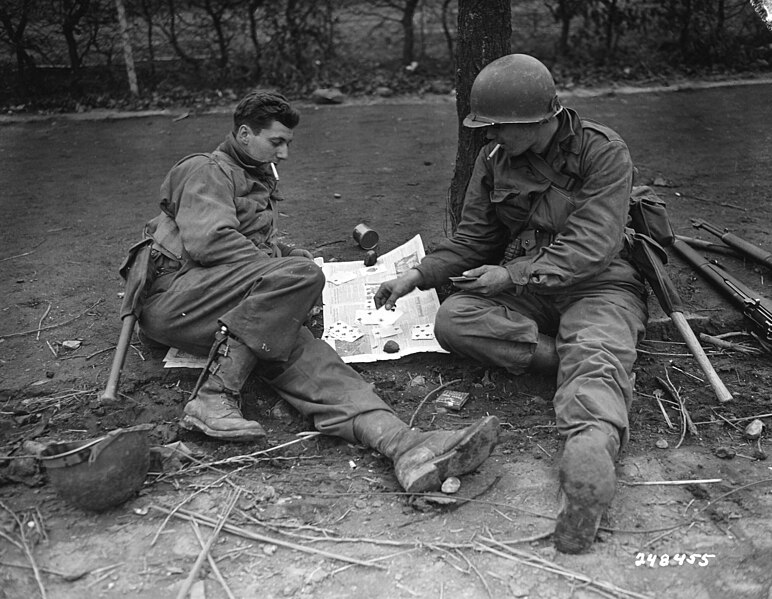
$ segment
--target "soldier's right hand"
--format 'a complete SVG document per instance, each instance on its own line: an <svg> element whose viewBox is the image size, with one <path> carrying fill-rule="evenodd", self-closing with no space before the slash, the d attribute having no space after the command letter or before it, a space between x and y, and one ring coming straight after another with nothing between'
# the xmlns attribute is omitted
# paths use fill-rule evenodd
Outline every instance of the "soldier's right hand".
<svg viewBox="0 0 772 599"><path fill-rule="evenodd" d="M420 272L414 269L410 269L398 278L389 280L381 284L373 299L376 309L383 307L387 310L394 310L396 306L396 300L412 291L421 283L421 276Z"/></svg>

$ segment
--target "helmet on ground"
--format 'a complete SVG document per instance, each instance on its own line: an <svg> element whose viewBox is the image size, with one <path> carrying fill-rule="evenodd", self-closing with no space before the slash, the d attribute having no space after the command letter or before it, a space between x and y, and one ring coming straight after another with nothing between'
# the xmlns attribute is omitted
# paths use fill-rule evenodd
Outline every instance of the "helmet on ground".
<svg viewBox="0 0 772 599"><path fill-rule="evenodd" d="M41 452L39 457L45 468L52 483L67 501L85 510L99 512L121 504L136 494L143 484L149 468L150 447L147 432L153 428L149 423L125 429L117 429L100 438L84 441L53 443Z"/></svg>
<svg viewBox="0 0 772 599"><path fill-rule="evenodd" d="M534 123L543 122L559 113L562 109L556 93L554 81L547 67L535 58L524 54L511 54L497 59L483 68L477 76L472 86L470 99L471 111L462 124L471 128L510 123Z"/></svg>

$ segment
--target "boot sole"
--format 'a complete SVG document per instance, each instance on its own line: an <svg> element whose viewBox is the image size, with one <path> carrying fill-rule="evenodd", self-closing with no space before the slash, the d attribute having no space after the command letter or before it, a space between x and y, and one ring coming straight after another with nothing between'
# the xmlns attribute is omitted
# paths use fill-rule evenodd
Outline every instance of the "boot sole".
<svg viewBox="0 0 772 599"><path fill-rule="evenodd" d="M190 415L185 415L179 422L180 426L187 430L200 432L210 437L231 441L242 442L253 441L265 439L266 435L265 431L259 423L255 423L255 431L251 433L236 430L232 431L212 429L202 421Z"/></svg>
<svg viewBox="0 0 772 599"><path fill-rule="evenodd" d="M499 419L494 416L488 416L472 426L465 436L449 451L426 462L399 477L406 491L410 493L419 493L439 490L445 479L452 476L457 477L475 470L489 457L498 440L499 426Z"/></svg>
<svg viewBox="0 0 772 599"><path fill-rule="evenodd" d="M616 489L616 478L613 460L605 450L589 443L580 445L572 450L571 455L565 454L560 469L561 490L563 497L563 506L558 516L554 536L555 546L558 551L571 554L584 553L590 549L595 539L603 515L613 499Z"/></svg>

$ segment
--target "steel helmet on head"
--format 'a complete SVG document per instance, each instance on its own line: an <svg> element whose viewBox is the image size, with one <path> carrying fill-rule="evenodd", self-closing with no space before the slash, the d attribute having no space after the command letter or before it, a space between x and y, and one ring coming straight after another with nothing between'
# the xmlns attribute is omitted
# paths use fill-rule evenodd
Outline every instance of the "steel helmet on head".
<svg viewBox="0 0 772 599"><path fill-rule="evenodd" d="M471 111L462 123L468 127L481 127L509 123L534 123L543 122L559 113L562 109L556 93L554 81L547 67L535 58L524 54L511 54L495 60L482 69L473 82L470 99Z"/></svg>

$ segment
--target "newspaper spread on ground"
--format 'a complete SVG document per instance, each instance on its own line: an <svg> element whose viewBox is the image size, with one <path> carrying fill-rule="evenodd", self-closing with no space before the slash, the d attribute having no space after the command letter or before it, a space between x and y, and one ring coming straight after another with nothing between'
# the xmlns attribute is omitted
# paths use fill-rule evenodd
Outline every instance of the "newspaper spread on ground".
<svg viewBox="0 0 772 599"><path fill-rule="evenodd" d="M416 290L399 299L396 311L375 310L373 297L381 283L398 275L418 264L426 253L419 234L409 241L379 258L374 266L366 267L363 261L349 262L324 262L320 257L315 261L322 267L326 280L322 298L323 302L324 332L322 338L333 347L345 362L349 363L396 359L417 352L445 352L434 338L433 325L439 302L436 290L421 291ZM164 368L203 368L207 359L186 353L176 348L170 348L164 359ZM397 350L389 353L384 349L389 341L396 343Z"/></svg>
<svg viewBox="0 0 772 599"><path fill-rule="evenodd" d="M434 320L440 302L435 290L420 291L416 290L398 300L396 311L376 310L372 299L382 282L391 279L418 264L425 254L420 234L379 258L374 266L366 267L362 261L352 262L324 262L322 267L327 280L323 292L325 330L322 338L334 348L344 361L348 363L395 359L418 352L445 352L434 339ZM391 353L383 349L390 340L399 348Z"/></svg>

